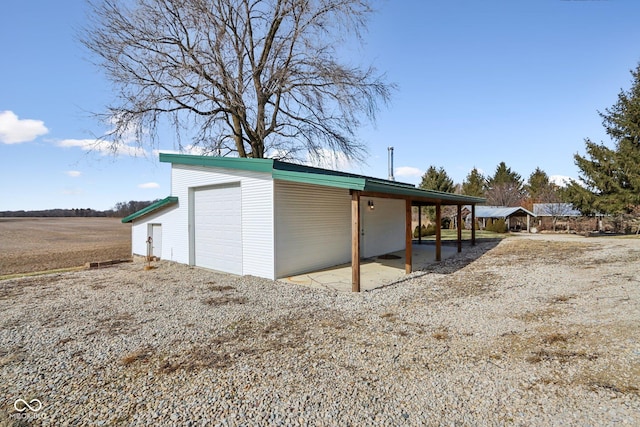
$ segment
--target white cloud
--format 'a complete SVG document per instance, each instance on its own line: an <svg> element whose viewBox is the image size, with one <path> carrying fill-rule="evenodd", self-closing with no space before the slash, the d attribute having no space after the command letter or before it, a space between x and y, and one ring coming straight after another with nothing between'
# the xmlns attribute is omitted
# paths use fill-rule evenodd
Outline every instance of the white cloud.
<svg viewBox="0 0 640 427"><path fill-rule="evenodd" d="M81 174L81 172L80 171L68 170L70 171L65 171L65 174L69 176L70 177L75 178L80 176Z"/></svg>
<svg viewBox="0 0 640 427"><path fill-rule="evenodd" d="M572 178L568 176L558 175L551 175L553 176L549 176L549 181L561 187L565 187L571 182L569 181L574 178ZM581 181L577 180L575 180L579 182Z"/></svg>
<svg viewBox="0 0 640 427"><path fill-rule="evenodd" d="M39 120L23 119L19 119L19 117L11 111L0 111L0 142L7 144L14 144L32 141L39 136L47 133L50 131L44 126L44 122Z"/></svg>
<svg viewBox="0 0 640 427"><path fill-rule="evenodd" d="M142 156L146 155L146 151L142 148L128 145L122 143L114 144L108 141L96 139L65 139L57 142L57 145L61 147L77 147L87 151L97 151L104 155L113 154L125 155L133 157Z"/></svg>
<svg viewBox="0 0 640 427"><path fill-rule="evenodd" d="M151 189L160 188L160 186L158 183L154 182L150 182L146 183L143 183L138 185L138 188L145 189Z"/></svg>
<svg viewBox="0 0 640 427"><path fill-rule="evenodd" d="M394 175L397 177L406 177L410 178L421 177L424 173L423 171L417 168L408 166L401 166L394 169Z"/></svg>

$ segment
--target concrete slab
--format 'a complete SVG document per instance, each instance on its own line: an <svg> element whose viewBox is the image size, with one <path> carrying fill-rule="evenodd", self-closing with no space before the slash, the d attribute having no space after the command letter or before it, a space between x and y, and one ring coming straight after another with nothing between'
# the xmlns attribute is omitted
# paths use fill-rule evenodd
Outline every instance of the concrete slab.
<svg viewBox="0 0 640 427"><path fill-rule="evenodd" d="M405 251L401 250L381 257L368 258L361 260L361 291L372 290L399 281L405 277ZM280 279L285 282L317 288L322 288L345 292L351 292L351 264L349 263L325 269ZM417 271L435 263L435 243L426 243L412 245L412 253L413 271ZM441 255L443 260L457 254L457 245L442 244Z"/></svg>

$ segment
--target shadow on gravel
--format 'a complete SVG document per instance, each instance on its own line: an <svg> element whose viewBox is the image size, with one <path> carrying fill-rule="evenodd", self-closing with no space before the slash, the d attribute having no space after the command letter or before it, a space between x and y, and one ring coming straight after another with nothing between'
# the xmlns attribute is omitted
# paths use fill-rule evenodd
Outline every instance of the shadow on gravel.
<svg viewBox="0 0 640 427"><path fill-rule="evenodd" d="M435 262L423 268L418 269L401 279L385 285L377 287L376 289L381 289L397 285L432 273L441 274L452 274L464 268L477 260L500 244L505 239L493 238L487 238L485 239L476 239L476 246L472 246L470 242L463 242L462 248L462 252L455 255L440 262ZM450 242L442 242L443 246L456 246L458 242Z"/></svg>

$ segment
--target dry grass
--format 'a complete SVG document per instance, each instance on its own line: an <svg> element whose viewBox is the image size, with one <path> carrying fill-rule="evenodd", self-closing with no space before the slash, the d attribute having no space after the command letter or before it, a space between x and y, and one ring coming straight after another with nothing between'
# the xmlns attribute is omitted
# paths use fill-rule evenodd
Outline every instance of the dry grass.
<svg viewBox="0 0 640 427"><path fill-rule="evenodd" d="M97 326L100 331L112 336L124 334L125 335L129 334L135 330L134 327L136 325L134 316L130 313L126 312L121 312L116 315L106 318L101 319L97 321Z"/></svg>
<svg viewBox="0 0 640 427"><path fill-rule="evenodd" d="M550 334L546 335L541 338L542 343L546 344L565 343L569 340L568 339L565 335L555 332Z"/></svg>
<svg viewBox="0 0 640 427"><path fill-rule="evenodd" d="M551 262L563 262L569 260L573 260L597 249L596 245L583 242L563 241L511 240L503 243L491 251L492 260L498 265L511 265L515 263L524 263L535 260L539 262L542 258Z"/></svg>
<svg viewBox="0 0 640 427"><path fill-rule="evenodd" d="M544 307L534 311L527 311L523 313L518 314L513 317L517 319L527 323L538 322L545 322L555 317L559 316L563 312L559 309L554 307Z"/></svg>
<svg viewBox="0 0 640 427"><path fill-rule="evenodd" d="M235 290L236 289L232 286L228 285L216 285L212 283L207 288L208 290L216 292L222 292L231 290Z"/></svg>
<svg viewBox="0 0 640 427"><path fill-rule="evenodd" d="M122 357L121 362L123 365L127 366L137 362L144 362L148 361L153 354L153 348L149 346L145 346L137 350Z"/></svg>
<svg viewBox="0 0 640 427"><path fill-rule="evenodd" d="M584 351L553 350L544 349L534 350L529 356L526 357L526 361L530 363L539 363L543 361L556 361L562 363L567 363L572 361L575 359L582 359L592 361L596 360L599 356L596 354L591 354Z"/></svg>
<svg viewBox="0 0 640 427"><path fill-rule="evenodd" d="M445 328L446 329L442 329L435 332L431 335L434 339L439 340L448 340L450 337L447 329Z"/></svg>
<svg viewBox="0 0 640 427"><path fill-rule="evenodd" d="M232 304L244 304L248 301L246 297L240 296L234 296L224 295L220 296L205 298L202 302L207 305L212 306L218 306Z"/></svg>

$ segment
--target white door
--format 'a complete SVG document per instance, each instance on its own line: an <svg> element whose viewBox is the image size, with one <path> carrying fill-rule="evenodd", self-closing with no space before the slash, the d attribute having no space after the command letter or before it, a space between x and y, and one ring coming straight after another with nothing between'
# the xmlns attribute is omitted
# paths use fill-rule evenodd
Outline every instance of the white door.
<svg viewBox="0 0 640 427"><path fill-rule="evenodd" d="M241 217L241 192L239 184L231 186L220 186L194 190L193 216L194 224L194 264L198 266L240 275L242 274L242 240Z"/></svg>
<svg viewBox="0 0 640 427"><path fill-rule="evenodd" d="M152 239L152 243L151 255L156 257L161 258L162 250L162 224L150 224L151 229L149 234Z"/></svg>

